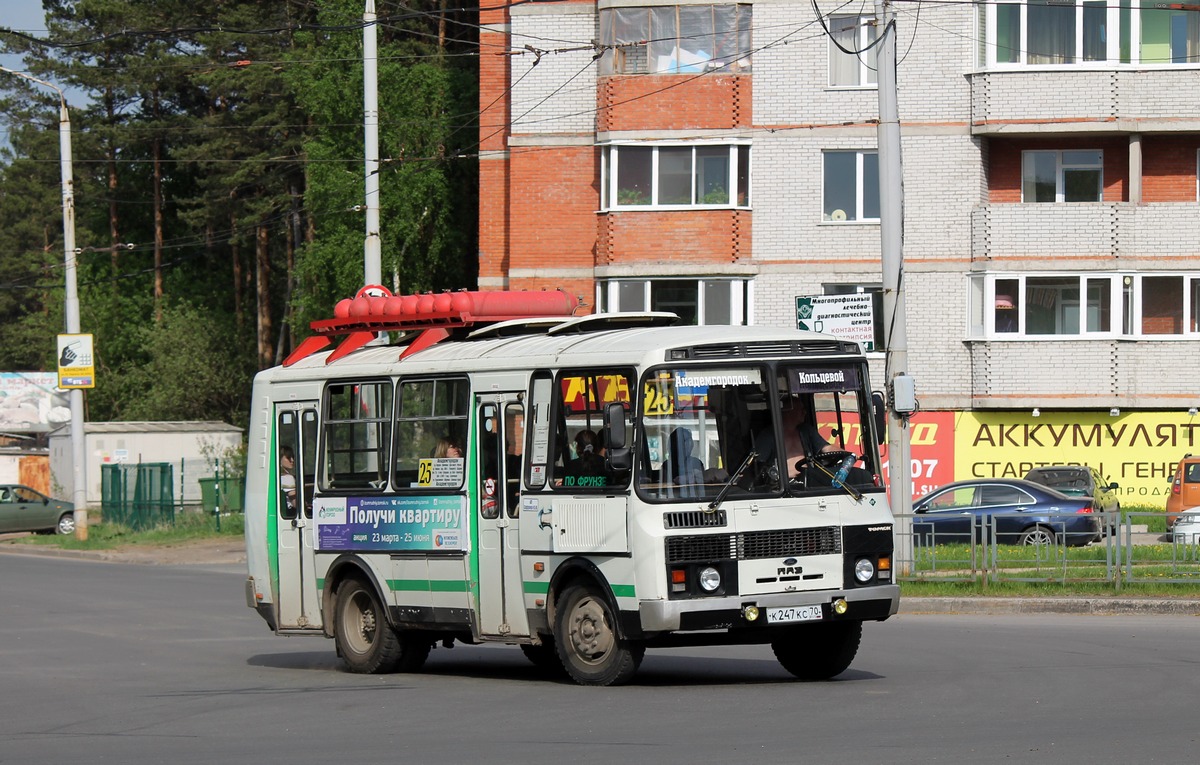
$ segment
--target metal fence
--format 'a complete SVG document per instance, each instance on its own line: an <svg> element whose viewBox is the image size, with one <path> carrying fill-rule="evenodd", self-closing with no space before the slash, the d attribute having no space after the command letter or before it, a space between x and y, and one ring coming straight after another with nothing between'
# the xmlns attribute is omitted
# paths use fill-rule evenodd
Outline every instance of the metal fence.
<svg viewBox="0 0 1200 765"><path fill-rule="evenodd" d="M1182 539L1144 532L1148 518L1162 518L1162 513L1130 513L1100 515L1101 527L1112 530L1102 538L1080 547L1062 543L1068 516L1049 518L1055 541L1032 541L1021 545L1018 538L997 533L999 524L1020 514L1000 514L972 518L965 528L953 532L935 533L920 524L921 516L898 514L896 528L898 537L895 570L899 581L948 582L977 582L986 587L989 583L1016 582L1041 582L1050 583L1091 582L1111 584L1116 591L1126 584L1200 584L1200 538ZM912 551L905 557L902 551Z"/></svg>
<svg viewBox="0 0 1200 765"><path fill-rule="evenodd" d="M105 521L125 526L133 530L142 530L165 524L173 524L175 516L173 466L169 463L141 463L137 464L102 464L102 515Z"/></svg>

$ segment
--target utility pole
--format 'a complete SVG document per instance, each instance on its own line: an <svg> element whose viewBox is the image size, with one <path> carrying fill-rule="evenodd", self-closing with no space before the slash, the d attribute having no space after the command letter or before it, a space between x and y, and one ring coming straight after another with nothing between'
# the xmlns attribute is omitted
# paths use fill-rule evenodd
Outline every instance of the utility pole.
<svg viewBox="0 0 1200 765"><path fill-rule="evenodd" d="M378 103L377 44L377 20L374 0L366 0L363 33L365 180L365 199L366 227L364 249L364 285L381 285L381 242L380 237Z"/></svg>
<svg viewBox="0 0 1200 765"><path fill-rule="evenodd" d="M897 97L897 73L895 16L889 0L875 0L878 29L877 66L879 120L877 133L880 185L881 221L881 259L883 283L883 310L886 382L888 397L888 428L889 490L893 512L901 514L895 527L896 559L902 567L896 574L906 574L913 558L911 507L912 503L909 418L916 408L912 379L907 373L907 347L903 257L903 187L900 132Z"/></svg>
<svg viewBox="0 0 1200 765"><path fill-rule="evenodd" d="M65 286L65 328L68 335L80 335L80 315L76 276L77 256L75 241L75 227L71 130L65 94L58 86L27 74L0 67L0 70L31 81L54 90L60 98L60 169L62 194ZM72 472L75 533L77 540L88 539L88 522L83 401L83 390L73 386L69 392L71 423Z"/></svg>

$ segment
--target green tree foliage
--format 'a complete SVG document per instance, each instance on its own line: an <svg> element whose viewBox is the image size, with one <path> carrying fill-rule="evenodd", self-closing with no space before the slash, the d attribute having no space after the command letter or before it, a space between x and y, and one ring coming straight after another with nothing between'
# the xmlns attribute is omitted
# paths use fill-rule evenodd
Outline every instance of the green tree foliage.
<svg viewBox="0 0 1200 765"><path fill-rule="evenodd" d="M279 362L306 333L308 321L330 315L334 302L357 291L364 277L362 0L214 0L201 4L172 0L44 0L49 36L36 40L0 29L0 49L23 54L29 74L68 89L71 103L78 276L82 331L95 334L98 387L88 393L88 419L219 419L244 424L253 372ZM474 286L476 263L476 41L473 18L426 0L413 4L378 3L382 261L385 284L402 292ZM54 370L54 335L63 330L63 260L57 93L0 72L0 119L8 123L9 148L0 150L0 330L0 370Z"/></svg>

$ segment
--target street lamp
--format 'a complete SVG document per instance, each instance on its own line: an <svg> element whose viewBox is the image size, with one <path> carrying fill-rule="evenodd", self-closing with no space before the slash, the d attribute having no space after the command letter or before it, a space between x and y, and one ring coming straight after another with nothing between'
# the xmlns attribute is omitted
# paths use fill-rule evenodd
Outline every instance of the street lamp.
<svg viewBox="0 0 1200 765"><path fill-rule="evenodd" d="M0 66L0 70L54 90L60 98L60 163L62 194L65 278L65 316L66 334L80 334L80 318L77 288L73 177L69 115L64 91L58 86L30 75ZM70 405L74 517L76 539L86 540L88 536L88 521L86 491L85 443L82 389L72 387L69 392Z"/></svg>

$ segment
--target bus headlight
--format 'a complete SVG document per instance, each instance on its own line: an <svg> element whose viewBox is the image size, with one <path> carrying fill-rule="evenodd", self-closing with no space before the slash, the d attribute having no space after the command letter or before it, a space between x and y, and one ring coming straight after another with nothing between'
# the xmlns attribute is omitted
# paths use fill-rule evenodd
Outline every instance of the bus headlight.
<svg viewBox="0 0 1200 765"><path fill-rule="evenodd" d="M715 591L721 586L721 577L719 572L715 567L708 566L701 570L698 576L699 584L703 590L710 593Z"/></svg>
<svg viewBox="0 0 1200 765"><path fill-rule="evenodd" d="M855 578L861 583L866 583L872 580L875 574L875 568L870 559L862 558L856 561L854 569Z"/></svg>

